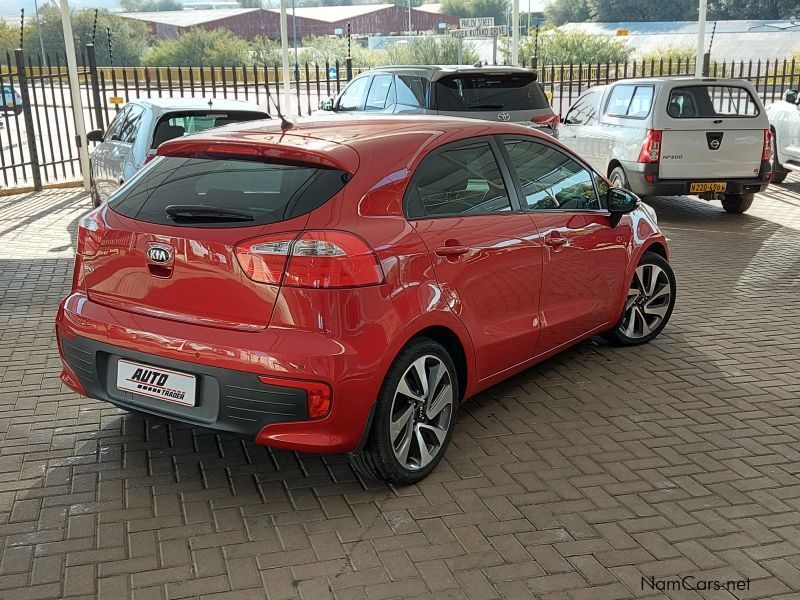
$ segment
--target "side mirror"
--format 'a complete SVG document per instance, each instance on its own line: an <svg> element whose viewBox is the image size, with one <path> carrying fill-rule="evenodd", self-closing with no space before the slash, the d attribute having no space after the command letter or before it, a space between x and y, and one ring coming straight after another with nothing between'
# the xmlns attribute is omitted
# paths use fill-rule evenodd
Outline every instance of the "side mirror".
<svg viewBox="0 0 800 600"><path fill-rule="evenodd" d="M784 95L784 100L791 104L797 104L798 98L798 90L794 89L791 89L786 91Z"/></svg>
<svg viewBox="0 0 800 600"><path fill-rule="evenodd" d="M104 133L102 129L96 129L88 132L87 135L87 140L91 142L102 142Z"/></svg>
<svg viewBox="0 0 800 600"><path fill-rule="evenodd" d="M325 111L333 111L333 99L329 98L322 98L319 103L319 109Z"/></svg>
<svg viewBox="0 0 800 600"><path fill-rule="evenodd" d="M620 221L623 215L630 213L638 207L640 202L639 198L633 193L627 190L620 188L611 188L607 191L606 198L607 208L611 216L610 223L612 227L616 227Z"/></svg>

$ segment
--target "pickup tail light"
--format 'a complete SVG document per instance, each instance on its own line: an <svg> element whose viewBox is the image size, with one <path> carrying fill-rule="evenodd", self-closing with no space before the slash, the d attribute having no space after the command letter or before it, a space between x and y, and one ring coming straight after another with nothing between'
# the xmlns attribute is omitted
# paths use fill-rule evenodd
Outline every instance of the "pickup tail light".
<svg viewBox="0 0 800 600"><path fill-rule="evenodd" d="M105 225L99 213L103 207L99 207L83 217L78 221L77 244L77 254L87 258L95 255L99 248L106 230Z"/></svg>
<svg viewBox="0 0 800 600"><path fill-rule="evenodd" d="M552 113L554 114L535 116L531 119L532 123L538 126L544 126L549 127L554 130L560 122L560 118L559 115Z"/></svg>
<svg viewBox="0 0 800 600"><path fill-rule="evenodd" d="M649 129L647 133L640 152L637 162L640 163L659 163L660 159L660 153L662 138L662 131Z"/></svg>
<svg viewBox="0 0 800 600"><path fill-rule="evenodd" d="M259 283L278 284L282 281L284 286L321 289L359 287L383 283L383 272L374 250L361 238L349 232L322 230L276 234L242 242L236 246L236 256L242 269L249 278Z"/></svg>
<svg viewBox="0 0 800 600"><path fill-rule="evenodd" d="M767 128L764 131L762 153L762 161L772 162L772 155L772 135L771 130Z"/></svg>

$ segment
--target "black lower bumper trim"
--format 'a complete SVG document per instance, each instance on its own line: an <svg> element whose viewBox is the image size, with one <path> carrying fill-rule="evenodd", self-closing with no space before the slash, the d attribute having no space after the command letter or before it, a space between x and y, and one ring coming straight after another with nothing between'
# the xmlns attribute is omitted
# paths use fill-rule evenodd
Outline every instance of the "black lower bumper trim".
<svg viewBox="0 0 800 600"><path fill-rule="evenodd" d="M305 391L299 389L263 384L255 374L239 371L206 366L157 356L130 350L81 337L71 339L61 338L64 361L71 367L90 397L109 402L120 407L156 415L195 425L233 432L254 437L266 424L282 422L307 420L307 399ZM196 376L196 406L188 406L119 389L116 384L117 364L121 358L157 368L161 367Z"/></svg>

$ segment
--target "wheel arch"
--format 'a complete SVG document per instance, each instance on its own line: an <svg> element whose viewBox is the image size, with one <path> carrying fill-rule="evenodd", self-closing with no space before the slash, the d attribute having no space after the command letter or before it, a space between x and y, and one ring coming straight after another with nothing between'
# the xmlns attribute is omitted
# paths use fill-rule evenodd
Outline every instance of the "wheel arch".
<svg viewBox="0 0 800 600"><path fill-rule="evenodd" d="M609 177L615 168L619 167L623 169L624 172L624 168L622 165L620 161L615 158L610 161L608 165L607 170L606 176Z"/></svg>
<svg viewBox="0 0 800 600"><path fill-rule="evenodd" d="M668 261L669 259L669 255L666 246L662 242L658 241L654 241L648 245L644 247L643 253L648 252L652 252L660 256Z"/></svg>
<svg viewBox="0 0 800 600"><path fill-rule="evenodd" d="M442 325L433 325L420 330L409 339L404 346L416 339L423 338L429 338L441 344L449 353L456 367L459 385L460 400L464 400L468 383L468 375L470 371L467 359L466 351L460 337L451 329Z"/></svg>

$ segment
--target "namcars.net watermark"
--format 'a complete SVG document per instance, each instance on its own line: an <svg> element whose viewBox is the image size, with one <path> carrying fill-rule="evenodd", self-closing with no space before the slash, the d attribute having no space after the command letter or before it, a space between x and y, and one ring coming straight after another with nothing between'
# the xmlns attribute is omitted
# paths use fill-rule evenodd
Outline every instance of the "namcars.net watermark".
<svg viewBox="0 0 800 600"><path fill-rule="evenodd" d="M669 578L641 577L641 590L647 590L664 592L667 591L725 591L729 592L750 590L750 586L751 582L750 578L734 580L726 580L702 579L692 575Z"/></svg>

